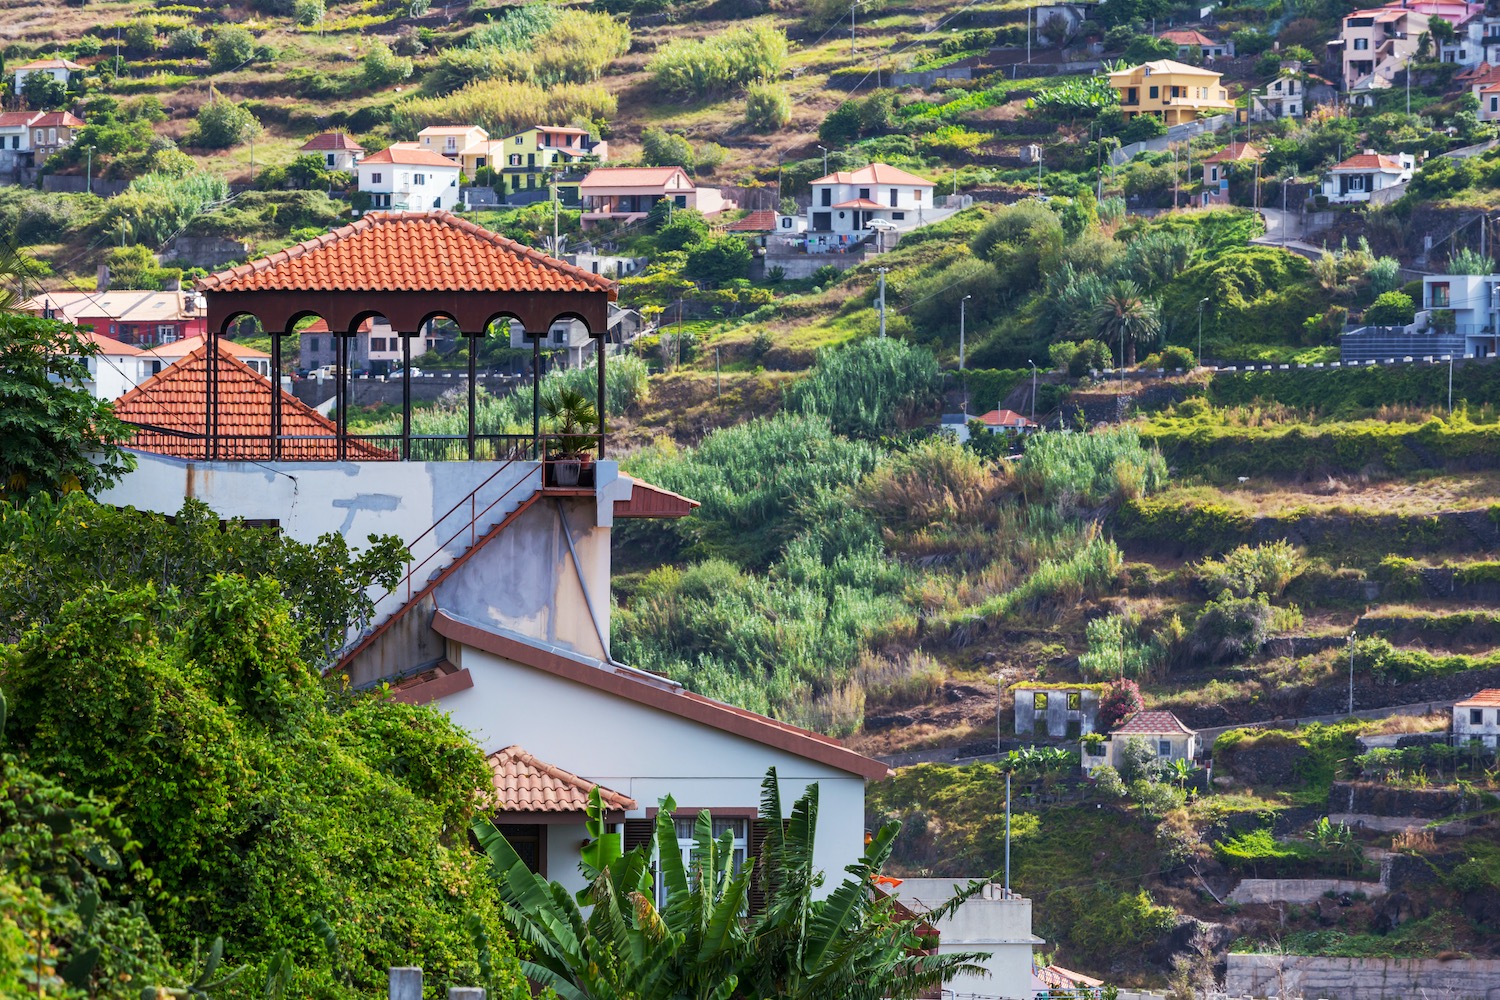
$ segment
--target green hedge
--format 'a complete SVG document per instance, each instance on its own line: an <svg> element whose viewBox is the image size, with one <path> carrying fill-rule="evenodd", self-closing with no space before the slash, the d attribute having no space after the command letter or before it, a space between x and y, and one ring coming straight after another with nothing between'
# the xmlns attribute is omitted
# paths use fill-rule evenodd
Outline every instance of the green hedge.
<svg viewBox="0 0 1500 1000"><path fill-rule="evenodd" d="M1212 379L1208 398L1216 405L1238 405L1272 401L1295 407L1313 409L1324 415L1351 415L1372 411L1386 405L1445 406L1447 401L1449 368L1445 365L1402 365L1330 369L1298 369L1248 373L1218 373ZM1466 363L1453 366L1453 399L1475 406L1500 403L1500 363Z"/></svg>
<svg viewBox="0 0 1500 1000"><path fill-rule="evenodd" d="M970 403L970 412L977 415L999 408L1001 402L1024 380L1032 377L1032 370L1028 369L969 369L956 373L961 386L967 386Z"/></svg>
<svg viewBox="0 0 1500 1000"><path fill-rule="evenodd" d="M1395 552L1473 547L1474 537L1458 517L1414 514L1364 514L1341 511L1310 511L1303 509L1260 515L1226 504L1204 503L1187 498L1134 499L1123 504L1115 516L1115 538L1123 543L1178 552L1221 553L1243 544L1285 539L1304 546L1314 554L1377 556Z"/></svg>

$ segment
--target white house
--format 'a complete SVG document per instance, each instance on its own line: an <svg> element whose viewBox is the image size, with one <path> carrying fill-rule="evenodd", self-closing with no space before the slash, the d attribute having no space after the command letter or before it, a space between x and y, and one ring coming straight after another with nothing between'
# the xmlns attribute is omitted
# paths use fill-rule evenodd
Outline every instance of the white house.
<svg viewBox="0 0 1500 1000"><path fill-rule="evenodd" d="M1008 409L995 409L984 414L977 419L988 432L1015 435L1029 433L1037 428L1035 422L1020 414Z"/></svg>
<svg viewBox="0 0 1500 1000"><path fill-rule="evenodd" d="M1487 747L1500 747L1500 688L1483 689L1469 698L1455 703L1453 710L1453 734L1455 746L1464 746L1476 739Z"/></svg>
<svg viewBox="0 0 1500 1000"><path fill-rule="evenodd" d="M87 333L82 336L98 347L98 353L82 359L86 365L89 374L86 386L95 398L106 400L117 399L141 383L150 373L142 374L141 350L135 347L96 333Z"/></svg>
<svg viewBox="0 0 1500 1000"><path fill-rule="evenodd" d="M540 345L541 351L564 352L563 365L568 368L578 368L588 363L593 356L595 345L586 325L576 320L561 320L552 324ZM519 323L511 323L510 346L514 349L531 350L533 341L526 336Z"/></svg>
<svg viewBox="0 0 1500 1000"><path fill-rule="evenodd" d="M347 133L333 131L319 134L298 148L300 153L319 156L328 170L353 172L364 155L364 148Z"/></svg>
<svg viewBox="0 0 1500 1000"><path fill-rule="evenodd" d="M1264 122L1284 118L1300 118L1304 116L1306 107L1306 84L1300 73L1300 63L1289 64L1298 68L1287 70L1288 64L1283 64L1283 73L1271 81L1263 88L1259 88L1251 92L1250 120L1256 122Z"/></svg>
<svg viewBox="0 0 1500 1000"><path fill-rule="evenodd" d="M72 75L83 71L84 67L65 58L50 58L22 63L11 70L14 76L14 92L20 94L26 77L34 73L43 73L51 76L58 82L66 87Z"/></svg>
<svg viewBox="0 0 1500 1000"><path fill-rule="evenodd" d="M989 953L980 964L987 974L960 974L943 983L944 996L1008 1000L1031 1000L1035 995L1033 980L1033 947L1047 943L1032 933L1031 900L1006 889L1000 884L989 883L976 895L961 903L951 916L928 924L936 936L935 950L938 955L965 952ZM916 916L949 903L972 880L965 878L906 878L881 888ZM931 935L923 942L932 948Z"/></svg>
<svg viewBox="0 0 1500 1000"><path fill-rule="evenodd" d="M358 189L370 195L372 208L412 211L416 212L457 207L460 202L459 183L460 169L457 163L437 153L408 144L399 143L363 158L357 165Z"/></svg>
<svg viewBox="0 0 1500 1000"><path fill-rule="evenodd" d="M807 212L807 233L811 242L822 247L855 242L873 230L888 226L903 230L915 228L923 222L923 213L933 208L933 182L886 164L877 163L852 171L839 171L811 181L812 199Z"/></svg>
<svg viewBox="0 0 1500 1000"><path fill-rule="evenodd" d="M204 346L207 341L206 337L198 335L162 343L142 350L139 356L143 366L144 377L148 377L164 368L179 362ZM271 373L271 355L252 347L224 338L219 341L220 349L229 355L242 362L259 375L269 378Z"/></svg>
<svg viewBox="0 0 1500 1000"><path fill-rule="evenodd" d="M1094 732L1102 685L1084 684L1063 687L1023 683L1013 686L1014 731L1018 734L1032 734L1062 738L1076 738Z"/></svg>
<svg viewBox="0 0 1500 1000"><path fill-rule="evenodd" d="M1322 183L1322 193L1331 203L1348 204L1370 201L1373 195L1387 188L1410 181L1415 169L1415 157L1410 154L1401 153L1390 155L1377 153L1373 150L1366 150L1347 159L1333 167Z"/></svg>
<svg viewBox="0 0 1500 1000"><path fill-rule="evenodd" d="M1137 712L1112 732L1103 743L1087 741L1083 742L1082 763L1086 774L1106 764L1118 768L1122 759L1122 750L1127 741L1133 739L1143 739L1162 762L1182 759L1191 761L1198 755L1197 733L1186 726L1170 711L1156 710Z"/></svg>
<svg viewBox="0 0 1500 1000"><path fill-rule="evenodd" d="M581 217L583 228L590 228L597 222L631 222L646 217L658 201L668 201L674 208L695 209L708 217L736 207L716 188L695 186L688 174L680 166L662 167L601 167L591 170L578 186L582 209Z"/></svg>
<svg viewBox="0 0 1500 1000"><path fill-rule="evenodd" d="M419 335L408 338L399 337L383 316L363 320L354 337L350 339L347 363L353 371L367 370L374 375L385 375L399 368L408 351L414 361L430 350L434 349L442 338L432 324L428 324ZM319 318L301 329L299 336L299 368L311 370L337 364L337 340L330 332L326 321ZM402 344L403 339L410 339L409 348Z"/></svg>
<svg viewBox="0 0 1500 1000"><path fill-rule="evenodd" d="M1233 41L1218 41L1198 30L1190 28L1179 28L1160 32L1157 37L1177 46L1177 60L1186 59L1195 49L1206 60L1235 56L1235 49Z"/></svg>

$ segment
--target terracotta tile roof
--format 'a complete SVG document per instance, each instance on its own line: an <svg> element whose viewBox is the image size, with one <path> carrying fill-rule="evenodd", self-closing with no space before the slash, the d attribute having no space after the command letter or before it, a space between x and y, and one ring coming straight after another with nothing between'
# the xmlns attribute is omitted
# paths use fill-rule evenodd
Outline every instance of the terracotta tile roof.
<svg viewBox="0 0 1500 1000"><path fill-rule="evenodd" d="M409 146L395 145L368 155L361 160L361 165L374 165L387 164L457 168L455 162L433 151Z"/></svg>
<svg viewBox="0 0 1500 1000"><path fill-rule="evenodd" d="M534 126L538 131L551 133L574 134L586 136L590 134L588 129L559 126L540 126Z"/></svg>
<svg viewBox="0 0 1500 1000"><path fill-rule="evenodd" d="M1217 79L1221 77L1220 73L1198 67L1194 67L1174 60L1152 60L1133 67L1127 67L1110 74L1111 79L1132 74L1136 71L1143 69L1148 70L1152 73L1160 73L1199 76L1211 76Z"/></svg>
<svg viewBox="0 0 1500 1000"><path fill-rule="evenodd" d="M838 171L812 181L813 184L895 184L909 186L935 187L933 182L884 163L875 163L853 171Z"/></svg>
<svg viewBox="0 0 1500 1000"><path fill-rule="evenodd" d="M1208 164L1246 160L1252 160L1260 158L1263 154L1260 149L1252 144L1244 142L1233 142L1227 147L1202 160L1201 163Z"/></svg>
<svg viewBox="0 0 1500 1000"><path fill-rule="evenodd" d="M109 337L91 332L81 333L81 337L97 346L100 354L115 356L133 356L142 353L140 349Z"/></svg>
<svg viewBox="0 0 1500 1000"><path fill-rule="evenodd" d="M17 111L10 112L0 112L0 127L13 127L28 126L36 119L41 116L42 112L28 111L23 112Z"/></svg>
<svg viewBox="0 0 1500 1000"><path fill-rule="evenodd" d="M182 458L203 459L208 410L209 350L206 344L178 363L169 366L114 402L115 416L138 427L127 447ZM271 399L272 384L222 348L211 369L218 386L218 411L219 457L225 460L270 459ZM282 395L282 458L305 460L337 460L336 425L283 390ZM395 454L352 440L346 445L349 460L394 460Z"/></svg>
<svg viewBox="0 0 1500 1000"><path fill-rule="evenodd" d="M585 193L594 188L629 187L652 188L663 188L678 174L692 187L691 180L682 168L673 166L644 168L628 167L604 167L593 169L580 184L580 191Z"/></svg>
<svg viewBox="0 0 1500 1000"><path fill-rule="evenodd" d="M608 811L623 811L637 808L635 800L537 758L518 746L510 746L487 755L494 790L500 812L582 813L587 809L591 789L599 787L602 804Z"/></svg>
<svg viewBox="0 0 1500 1000"><path fill-rule="evenodd" d="M160 355L164 357L185 357L206 346L207 338L202 334L156 345L142 352ZM219 341L221 351L241 360L250 359L269 359L271 355L252 347L221 337Z"/></svg>
<svg viewBox="0 0 1500 1000"><path fill-rule="evenodd" d="M79 128L83 127L85 123L70 112L65 111L47 112L30 124L34 127L58 127Z"/></svg>
<svg viewBox="0 0 1500 1000"><path fill-rule="evenodd" d="M1024 416L1011 410L1003 410L997 409L984 414L979 419L985 424L991 426L1006 426L1010 427L1019 426L1034 426L1033 422Z"/></svg>
<svg viewBox="0 0 1500 1000"><path fill-rule="evenodd" d="M730 224L726 227L728 232L748 232L757 233L774 231L776 227L776 212L772 210L756 210L750 212L747 216Z"/></svg>
<svg viewBox="0 0 1500 1000"><path fill-rule="evenodd" d="M482 127L474 125L449 125L447 126L427 126L419 131L418 135L464 134L472 131L487 132Z"/></svg>
<svg viewBox="0 0 1500 1000"><path fill-rule="evenodd" d="M879 210L886 207L870 199L857 198L851 200L835 204L832 208L845 209Z"/></svg>
<svg viewBox="0 0 1500 1000"><path fill-rule="evenodd" d="M362 152L364 148L345 132L326 132L314 137L300 147L298 151L332 151L341 150Z"/></svg>
<svg viewBox="0 0 1500 1000"><path fill-rule="evenodd" d="M1401 172L1406 169L1397 159L1383 154L1362 153L1351 157L1336 165L1332 170L1376 170Z"/></svg>
<svg viewBox="0 0 1500 1000"><path fill-rule="evenodd" d="M17 71L29 70L56 69L60 68L72 70L81 70L85 67L64 58L53 58L29 62L10 68L7 72L12 74Z"/></svg>
<svg viewBox="0 0 1500 1000"><path fill-rule="evenodd" d="M1114 730L1112 734L1132 735L1191 734L1195 732L1188 728L1170 711L1156 710L1138 712L1123 724Z"/></svg>
<svg viewBox="0 0 1500 1000"><path fill-rule="evenodd" d="M150 290L110 289L103 291L66 289L44 292L23 303L20 308L25 311L39 312L46 307L57 310L73 320L103 318L134 323L179 322L203 316L201 309L190 308L187 296L180 290Z"/></svg>
<svg viewBox="0 0 1500 1000"><path fill-rule="evenodd" d="M1196 45L1202 47L1212 47L1220 44L1199 31L1191 29L1172 29L1159 33L1158 38L1179 45Z"/></svg>
<svg viewBox="0 0 1500 1000"><path fill-rule="evenodd" d="M1469 698L1455 703L1455 707L1467 708L1482 707L1500 707L1500 687L1481 690Z"/></svg>
<svg viewBox="0 0 1500 1000"><path fill-rule="evenodd" d="M204 291L308 291L519 292L523 291L606 292L612 301L616 295L613 281L563 262L443 211L420 213L369 213L354 223L250 263L200 279L197 286Z"/></svg>

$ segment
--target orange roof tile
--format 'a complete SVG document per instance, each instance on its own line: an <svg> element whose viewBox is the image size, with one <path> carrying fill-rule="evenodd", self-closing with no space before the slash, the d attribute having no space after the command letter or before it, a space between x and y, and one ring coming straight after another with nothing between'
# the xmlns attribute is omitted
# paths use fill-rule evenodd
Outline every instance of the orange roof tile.
<svg viewBox="0 0 1500 1000"><path fill-rule="evenodd" d="M1180 733L1191 734L1195 731L1188 728L1170 711L1156 710L1137 712L1122 725L1113 731L1114 734L1131 735L1155 735Z"/></svg>
<svg viewBox="0 0 1500 1000"><path fill-rule="evenodd" d="M140 349L109 337L91 332L81 333L81 338L90 342L98 347L100 354L116 356L133 356L141 353Z"/></svg>
<svg viewBox="0 0 1500 1000"><path fill-rule="evenodd" d="M437 153L412 146L397 144L362 158L361 165L395 164L400 165L444 167L456 168L454 161Z"/></svg>
<svg viewBox="0 0 1500 1000"><path fill-rule="evenodd" d="M679 175L692 187L692 181L682 168L673 166L647 168L625 167L602 167L594 169L580 183L580 192L586 192L592 188L627 187L657 188L665 186L674 176Z"/></svg>
<svg viewBox="0 0 1500 1000"><path fill-rule="evenodd" d="M47 112L31 123L32 127L57 127L80 128L86 124L70 112L66 111Z"/></svg>
<svg viewBox="0 0 1500 1000"><path fill-rule="evenodd" d="M84 67L65 58L50 58L25 63L12 68L9 72L49 69L55 69L82 70Z"/></svg>
<svg viewBox="0 0 1500 1000"><path fill-rule="evenodd" d="M1262 154L1261 150L1252 144L1244 142L1232 142L1229 146L1200 161L1205 164L1209 164L1261 158Z"/></svg>
<svg viewBox="0 0 1500 1000"><path fill-rule="evenodd" d="M1351 157L1338 164L1332 169L1336 170L1347 169L1372 169L1386 171L1402 171L1406 169L1397 159L1383 154L1373 154L1363 153Z"/></svg>
<svg viewBox="0 0 1500 1000"><path fill-rule="evenodd" d="M1172 29L1159 33L1158 38L1179 45L1196 45L1202 47L1216 46L1218 43L1214 41L1199 31L1191 29Z"/></svg>
<svg viewBox="0 0 1500 1000"><path fill-rule="evenodd" d="M730 224L726 227L728 232L749 232L756 233L773 231L776 227L776 212L772 210L756 210L750 212L747 216Z"/></svg>
<svg viewBox="0 0 1500 1000"><path fill-rule="evenodd" d="M420 213L370 213L354 223L253 262L200 279L197 287L206 292L271 291L325 291L518 292L523 291L608 292L610 300L615 298L613 281L556 259L443 211Z"/></svg>
<svg viewBox="0 0 1500 1000"><path fill-rule="evenodd" d="M35 120L41 116L42 112L28 111L12 111L10 112L0 112L0 127L13 127L28 126Z"/></svg>
<svg viewBox="0 0 1500 1000"><path fill-rule="evenodd" d="M181 361L166 368L114 402L115 416L138 427L127 447L182 458L203 458L208 409L208 383L211 373L208 345L204 345ZM270 459L271 392L281 391L226 350L222 346L211 368L218 387L218 455L223 460ZM283 441L281 458L331 461L337 459L336 428L333 422L282 390L281 412ZM346 445L349 460L395 460L395 454L351 439Z"/></svg>
<svg viewBox="0 0 1500 1000"><path fill-rule="evenodd" d="M490 767L494 791L501 812L530 812L581 813L587 809L591 790L598 786L602 803L607 810L622 811L637 808L635 800L535 757L520 747L513 745L491 753L486 757Z"/></svg>
<svg viewBox="0 0 1500 1000"><path fill-rule="evenodd" d="M1467 708L1478 707L1500 707L1500 687L1481 690L1469 698L1455 703L1455 707Z"/></svg>
<svg viewBox="0 0 1500 1000"><path fill-rule="evenodd" d="M884 163L875 163L853 171L839 171L814 180L812 184L858 184L862 183L881 184L895 184L912 186L935 187L933 182Z"/></svg>
<svg viewBox="0 0 1500 1000"><path fill-rule="evenodd" d="M991 426L1035 426L1031 420L1024 416L1008 409L1003 410L997 409L984 414L979 419L985 424Z"/></svg>
<svg viewBox="0 0 1500 1000"><path fill-rule="evenodd" d="M345 132L325 132L314 137L300 147L298 151L330 151L341 150L362 152L364 148Z"/></svg>
<svg viewBox="0 0 1500 1000"><path fill-rule="evenodd" d="M185 357L202 348L207 344L207 337L200 335L185 338L156 345L142 352L157 354L164 357ZM248 359L269 359L271 355L258 349L221 337L219 341L221 351L241 360Z"/></svg>

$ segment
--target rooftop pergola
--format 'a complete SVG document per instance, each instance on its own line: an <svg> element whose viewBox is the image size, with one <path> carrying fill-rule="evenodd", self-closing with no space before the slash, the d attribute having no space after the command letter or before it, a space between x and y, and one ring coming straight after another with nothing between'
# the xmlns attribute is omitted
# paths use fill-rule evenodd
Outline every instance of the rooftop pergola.
<svg viewBox="0 0 1500 1000"><path fill-rule="evenodd" d="M283 337L294 335L302 321L321 317L336 342L334 457L342 461L366 452L350 445L370 444L410 461L413 442L441 442L440 451L465 457L542 458L546 447L540 424L539 369L541 340L557 321L579 320L595 341L597 363L598 455L604 456L605 354L609 302L617 298L614 283L444 212L369 214L350 225L241 266L203 278L196 285L205 295L210 356L218 356L219 338L246 316L255 317L272 339L272 369L280 378ZM412 435L410 340L439 318L450 320L468 341L468 417L466 434ZM347 426L351 345L363 322L382 317L402 341L402 414L400 435L351 435ZM510 336L510 323L518 322L533 345L533 416L530 435L481 434L476 423L479 340L489 335ZM218 387L217 366L207 366L203 458L234 459L235 447L226 448L220 432L224 398ZM268 394L271 412L266 452L272 460L297 460L305 451L289 447L284 425L284 399L277 383Z"/></svg>

